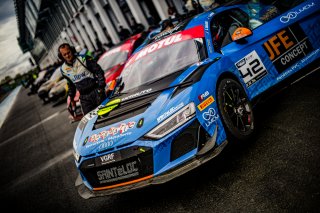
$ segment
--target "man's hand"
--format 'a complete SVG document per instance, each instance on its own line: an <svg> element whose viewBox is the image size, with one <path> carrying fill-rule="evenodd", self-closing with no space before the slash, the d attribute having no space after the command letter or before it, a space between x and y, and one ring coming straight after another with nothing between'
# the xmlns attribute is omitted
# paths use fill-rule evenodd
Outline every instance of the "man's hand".
<svg viewBox="0 0 320 213"><path fill-rule="evenodd" d="M76 106L76 102L73 100L75 99L70 97L70 103L73 111L74 109L75 111Z"/></svg>
<svg viewBox="0 0 320 213"><path fill-rule="evenodd" d="M76 103L73 99L71 102L72 107L75 108L76 107Z"/></svg>

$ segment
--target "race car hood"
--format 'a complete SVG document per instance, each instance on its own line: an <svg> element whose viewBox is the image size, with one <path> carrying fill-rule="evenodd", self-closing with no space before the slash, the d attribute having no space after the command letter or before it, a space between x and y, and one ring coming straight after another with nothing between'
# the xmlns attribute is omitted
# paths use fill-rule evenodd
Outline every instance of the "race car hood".
<svg viewBox="0 0 320 213"><path fill-rule="evenodd" d="M127 145L142 137L151 130L180 109L192 102L191 97L195 97L191 93L195 92L198 84L192 78L194 73L204 72L202 67L207 65L201 63L197 63L188 68L175 73L153 84L143 86L127 94L123 94L117 97L111 99L105 102L103 107L98 108L86 115L80 122L76 131L74 143L74 149L82 156L91 156L102 151L119 148Z"/></svg>

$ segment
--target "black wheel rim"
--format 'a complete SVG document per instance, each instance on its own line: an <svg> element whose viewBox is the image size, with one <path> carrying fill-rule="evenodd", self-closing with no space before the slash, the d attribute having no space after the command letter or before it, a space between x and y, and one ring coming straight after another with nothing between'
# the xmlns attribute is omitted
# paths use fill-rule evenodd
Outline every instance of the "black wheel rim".
<svg viewBox="0 0 320 213"><path fill-rule="evenodd" d="M236 129L240 132L244 134L252 130L252 111L245 94L242 89L238 85L234 84L229 84L227 88L224 90L223 95L223 109L225 112L229 120L230 120L234 127Z"/></svg>

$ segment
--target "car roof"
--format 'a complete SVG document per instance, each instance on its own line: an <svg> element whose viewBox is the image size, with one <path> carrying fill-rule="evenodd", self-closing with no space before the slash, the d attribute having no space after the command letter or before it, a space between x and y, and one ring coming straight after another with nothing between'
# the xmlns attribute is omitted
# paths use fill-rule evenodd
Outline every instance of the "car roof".
<svg viewBox="0 0 320 213"><path fill-rule="evenodd" d="M133 47L135 46L135 42L139 40L142 36L142 33L140 33L132 36L120 43L112 47L101 55L98 60L98 61L102 59L107 56L116 52L124 51L128 51L128 52L132 51Z"/></svg>

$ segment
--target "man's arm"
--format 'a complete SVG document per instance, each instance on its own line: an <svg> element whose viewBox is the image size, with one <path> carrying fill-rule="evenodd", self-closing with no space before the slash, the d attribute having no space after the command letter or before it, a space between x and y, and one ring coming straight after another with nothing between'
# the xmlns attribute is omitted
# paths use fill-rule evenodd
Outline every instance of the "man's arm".
<svg viewBox="0 0 320 213"><path fill-rule="evenodd" d="M98 82L98 86L99 88L104 90L106 85L105 81L104 72L98 63L91 58L87 57L86 60L87 66L90 71L97 77Z"/></svg>
<svg viewBox="0 0 320 213"><path fill-rule="evenodd" d="M76 92L76 88L73 82L68 78L65 79L67 79L68 91L68 97L69 95L71 99L73 102Z"/></svg>

